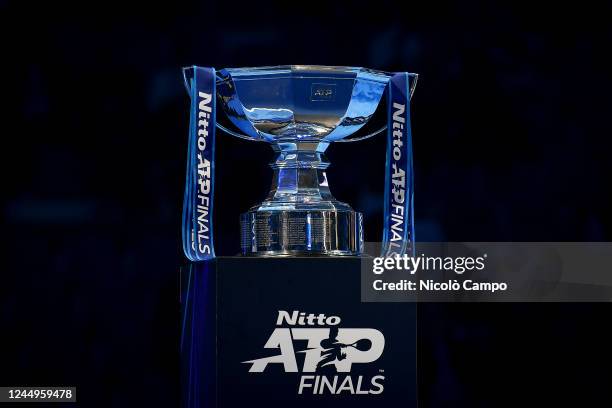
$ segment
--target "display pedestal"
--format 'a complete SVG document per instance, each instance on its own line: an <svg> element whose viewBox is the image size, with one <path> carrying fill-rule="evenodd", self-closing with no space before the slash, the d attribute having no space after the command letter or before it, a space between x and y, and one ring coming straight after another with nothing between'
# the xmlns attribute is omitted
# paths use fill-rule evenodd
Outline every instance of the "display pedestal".
<svg viewBox="0 0 612 408"><path fill-rule="evenodd" d="M183 407L217 407L228 408L258 405L269 407L361 407L397 406L416 407L416 303L362 303L360 297L360 258L266 258L222 257L212 262L189 264L181 272L182 334L181 338Z"/></svg>

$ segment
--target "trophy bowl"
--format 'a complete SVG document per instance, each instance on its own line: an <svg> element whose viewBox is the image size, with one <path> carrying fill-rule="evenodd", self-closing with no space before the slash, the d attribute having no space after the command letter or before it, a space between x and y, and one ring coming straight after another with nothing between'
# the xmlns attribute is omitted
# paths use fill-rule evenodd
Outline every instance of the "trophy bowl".
<svg viewBox="0 0 612 408"><path fill-rule="evenodd" d="M236 130L232 130L217 123L218 127L230 134L244 139L269 142L277 155L275 162L271 163L273 174L270 192L265 200L241 215L241 251L243 255L271 256L304 255L360 255L363 245L363 216L348 205L335 199L331 194L325 171L329 164L323 154L331 142L361 140L383 131L386 126L368 135L358 136L356 132L368 122L376 110L392 74L363 68L291 65L283 66L247 68L228 68L217 71L216 87L217 103Z"/></svg>

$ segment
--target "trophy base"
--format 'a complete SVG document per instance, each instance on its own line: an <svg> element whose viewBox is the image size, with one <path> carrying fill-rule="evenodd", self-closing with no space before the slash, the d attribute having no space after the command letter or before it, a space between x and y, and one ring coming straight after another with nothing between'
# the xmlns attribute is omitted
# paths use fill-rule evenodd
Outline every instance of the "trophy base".
<svg viewBox="0 0 612 408"><path fill-rule="evenodd" d="M252 401L265 401L266 408L369 408L390 407L417 408L417 302L364 302L361 296L363 265L371 265L356 257L277 258L269 257L218 257L214 262L193 262L181 269L181 307L182 311L181 348L181 377L183 408L242 408L255 405ZM337 372L336 365L344 364L356 356L357 349L349 346L343 363L331 362L329 366L317 367L314 372L304 372L304 348L313 353L323 337L317 337L317 333L329 331L329 323L302 326L284 322L283 327L275 326L281 311L297 314L307 314L338 318L339 342L347 332L359 333L358 338L367 337L374 332L381 332L385 339L380 357L373 362L368 351L358 355L366 357L352 363L351 372ZM282 360L270 361L261 372L251 371L252 360L283 353L286 358L297 363L297 372L287 372ZM273 333L281 336L283 348L269 349L264 346ZM367 393L371 389L376 390L373 380L381 384L380 393ZM311 338L310 343L297 338Z"/></svg>
<svg viewBox="0 0 612 408"><path fill-rule="evenodd" d="M278 257L289 256L361 256L363 244L363 219L362 214L351 210L322 210L310 209L308 210L278 210L270 211L252 210L241 215L241 254L248 256Z"/></svg>

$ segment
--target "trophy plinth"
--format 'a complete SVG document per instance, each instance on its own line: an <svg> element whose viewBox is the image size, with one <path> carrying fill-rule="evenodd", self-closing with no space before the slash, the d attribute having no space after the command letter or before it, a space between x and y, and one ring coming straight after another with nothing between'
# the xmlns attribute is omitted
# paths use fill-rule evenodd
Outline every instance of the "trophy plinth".
<svg viewBox="0 0 612 408"><path fill-rule="evenodd" d="M362 242L360 236L362 229L362 215L354 211L330 211L326 210L290 211L269 211L251 210L241 215L241 221L242 253L246 255L269 256L298 256L302 255L341 256L359 255L362 250Z"/></svg>

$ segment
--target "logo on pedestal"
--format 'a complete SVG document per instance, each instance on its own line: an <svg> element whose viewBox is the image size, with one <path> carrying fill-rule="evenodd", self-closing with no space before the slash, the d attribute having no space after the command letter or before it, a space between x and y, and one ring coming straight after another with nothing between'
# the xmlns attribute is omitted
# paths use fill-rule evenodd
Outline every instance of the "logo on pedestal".
<svg viewBox="0 0 612 408"><path fill-rule="evenodd" d="M310 393L315 394L381 394L384 389L383 382L385 377L379 374L369 378L363 375L350 375L351 371L354 367L375 362L381 357L385 344L385 337L379 330L371 328L344 328L338 327L341 321L340 317L321 314L315 315L297 311L289 312L279 310L275 329L263 347L267 349L277 349L278 353L271 356L242 362L250 364L249 373L263 373L270 364L281 364L286 373L314 373L310 375L301 375L298 387L298 394ZM320 374L316 373L334 371L336 375ZM303 356L303 362L298 365L298 356ZM295 344L305 344L305 348L297 348Z"/></svg>

